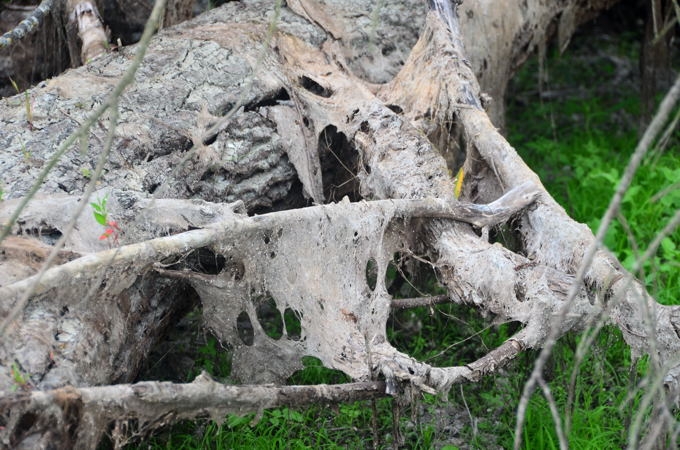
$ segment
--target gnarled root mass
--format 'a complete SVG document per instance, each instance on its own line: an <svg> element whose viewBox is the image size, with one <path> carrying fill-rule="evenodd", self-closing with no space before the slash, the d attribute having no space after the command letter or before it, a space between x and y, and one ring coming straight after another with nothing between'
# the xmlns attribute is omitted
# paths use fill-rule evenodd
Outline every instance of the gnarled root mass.
<svg viewBox="0 0 680 450"><path fill-rule="evenodd" d="M678 401L680 309L657 305L608 253L600 251L588 262L583 255L594 239L588 228L571 220L498 132L484 110L489 98L482 93L462 46L476 13L471 9L462 25L452 10L437 7L414 22L409 12L380 29L375 41L381 44L424 27L403 66L395 71L390 51L380 51L382 63L371 64L378 56L352 44L360 37L360 22L343 22L343 17L371 17L365 3L298 0L263 19L259 2L229 3L194 20L158 33L134 85L119 98L119 123L102 190L92 197L117 224L107 240L98 239L104 230L89 213L72 220L86 176L106 137L100 126L90 130L88 154L73 149L48 176L40 193L10 226L14 236L1 243L0 445L25 447L53 440L63 447L92 448L114 421L121 439L132 420L145 430L184 418L250 412L274 406L399 395L406 386L428 392L447 392L452 384L479 380L528 348L541 347L547 338L588 326L604 317L619 327L637 356L654 349L672 399ZM427 298L393 301L385 283L386 270L395 253L415 255L435 268L448 294L431 300L461 302L525 326L518 333L477 361L456 367L433 367L395 349L385 336L389 310L429 302ZM68 134L112 90L111 80L121 74L133 50L122 49L33 90L34 106L31 130L14 120L20 109L2 105L0 117L10 134L0 135L0 144L9 150L1 180L12 198L0 203L0 221L7 222L30 185L30 177L50 155L49 136ZM151 382L132 384L152 345L197 301L202 304L203 324L233 351L233 377L250 385L227 387L203 376L188 385ZM313 356L357 382L340 386L276 387L249 384L281 383L302 366L302 356ZM297 317L300 330L283 328L279 339L268 336L259 320L260 307L269 302L279 314ZM77 220L53 267L40 276L35 274L70 221ZM488 228L512 222L514 246L488 242ZM456 198L452 176L462 167L465 178L460 198ZM523 18L548 28L549 14ZM573 288L579 266L590 264L583 281ZM343 8L364 11L365 15L343 13Z"/></svg>

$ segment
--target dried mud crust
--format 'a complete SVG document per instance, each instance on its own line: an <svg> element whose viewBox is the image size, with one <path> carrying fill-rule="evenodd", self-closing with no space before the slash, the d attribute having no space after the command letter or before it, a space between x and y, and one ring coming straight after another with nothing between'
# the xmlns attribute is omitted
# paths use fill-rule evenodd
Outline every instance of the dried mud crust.
<svg viewBox="0 0 680 450"><path fill-rule="evenodd" d="M580 285L569 317L550 326L550 319L559 311L592 235L585 226L576 223L539 187L539 181L479 108L479 89L450 16L448 22L430 12L424 32L399 73L391 82L378 88L357 81L357 77L338 66L343 50L335 39L320 48L291 33L277 33L266 71L255 70L259 47L269 23L264 19L249 25L250 33L241 33L244 24L183 26L180 38L163 31L156 38L149 67L141 68L137 87L123 95L123 113L132 125L122 124L112 163L139 189L142 177L125 164L147 154L152 162L167 156L154 139L161 129L175 128L175 136L190 136L199 149L190 161L199 174L228 163L229 140L217 150L207 148L221 141L201 138L213 121L239 102L241 91L220 77L254 74L254 92L246 91L243 113L267 108L287 111L287 121L264 115L282 131L286 123L296 122L305 145L290 145L286 152L310 198L325 191L313 188L324 173L315 150L354 147L358 155L349 171L356 171L361 196L381 201L339 203L251 217L216 210L222 205L170 199L150 216L131 214L131 230L139 233L131 244L54 267L39 285L29 278L0 288L0 297L17 300L27 288L35 289L28 315L44 305L46 313L35 314L15 335L33 353L15 353L9 345L0 348L38 375L48 371L41 388L69 381L77 385L131 380L157 334L174 321L175 300L192 298L180 288L190 284L203 303L204 322L223 342L234 345L235 377L243 381L282 381L299 367L301 355L310 355L356 379L384 376L388 394L395 394L403 383L423 392L448 392L453 383L477 381L527 349L540 346L553 328L558 334L577 329L602 310L588 294L620 267L606 255L598 255L586 285ZM526 327L478 360L458 366L435 368L393 348L384 335L391 298L384 285L386 267L396 251L413 251L435 264L451 298L507 320L522 322ZM536 188L519 209L506 208L505 219L518 213L518 251L488 242L482 221L467 221L448 215L424 215L422 210L471 207L470 201L487 204L527 184ZM289 307L299 312L304 337L273 339L257 322L257 298L271 296L279 310ZM472 174L457 201L445 161L428 138L439 135L446 145L455 127L461 132L456 142ZM614 312L637 351L645 350L633 295L643 290L634 283L634 291L620 293L623 306ZM80 72L105 84L120 73L131 53L124 51ZM223 62L191 58L194 50L201 56L216 54L235 63L231 73L208 69ZM668 338L662 358L678 354L669 323L662 323L659 332ZM213 255L216 264L184 265L193 250ZM51 335L62 345L59 363L48 367ZM46 314L61 329L32 334ZM190 174L154 189L154 194L181 188ZM147 109L159 97L167 97L173 113ZM239 334L239 317L249 317L252 340ZM365 270L372 259L379 274L375 283L369 283ZM67 76L52 84L70 101ZM78 437L96 442L106 424ZM322 24L327 18L317 10L308 23ZM34 126L49 125L42 108ZM490 205L476 205L482 218L488 218ZM71 300L66 309L53 303L62 296ZM75 227L84 243L88 227ZM191 388L216 387L201 380ZM156 409L144 413L153 420L161 413ZM150 239L147 233L160 230L161 238ZM411 219L427 217L417 229ZM135 206L123 201L121 214ZM318 139L326 129L330 144ZM75 101L67 107L75 114L79 104ZM216 79L194 78L210 72ZM193 80L184 91L182 77ZM206 70L192 72L190 62ZM278 93L288 88L288 100ZM300 157L295 148L309 150ZM89 100L101 101L96 91ZM226 401L219 413L233 405Z"/></svg>

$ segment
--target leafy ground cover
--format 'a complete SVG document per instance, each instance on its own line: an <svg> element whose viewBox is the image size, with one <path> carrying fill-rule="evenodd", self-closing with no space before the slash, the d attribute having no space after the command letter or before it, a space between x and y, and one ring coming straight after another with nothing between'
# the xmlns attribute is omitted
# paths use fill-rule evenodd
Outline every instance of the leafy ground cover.
<svg viewBox="0 0 680 450"><path fill-rule="evenodd" d="M507 131L508 138L572 217L596 229L638 139L638 101L636 87L636 36L610 38L597 30L574 43L574 54L549 56L545 73L538 70L538 60L528 62L511 87ZM184 423L152 438L138 448L167 449L282 449L391 448L397 428L404 438L406 448L420 449L491 448L512 448L516 408L524 382L530 371L537 353L527 352L505 369L475 385L454 387L447 403L428 395L404 409L395 430L392 401L388 399L329 407L319 406L300 411L285 408L263 412L260 418L229 416L221 426L208 422ZM585 334L565 336L557 345L545 373L572 449L625 448L636 421L649 415L650 410L640 406L649 365L644 359L632 365L630 353L618 330L608 326ZM392 344L414 356L438 365L457 365L473 360L505 340L519 328L515 323L491 325L473 309L454 304L395 313L388 326ZM606 245L628 269L680 206L680 136L671 134L665 147L650 151L624 200L621 212L606 236ZM665 238L658 253L637 275L646 282L650 293L663 304L680 304L680 232ZM547 400L538 394L532 398L523 434L524 449L559 449L554 423ZM203 369L220 378L227 379L230 363L212 337L207 336L187 380ZM306 368L288 380L295 384L335 383L348 381L343 374L323 368L316 359L305 360ZM397 261L392 272L395 297L438 292L435 273L427 277L419 287L403 282ZM549 79L539 85L539 71ZM374 442L373 426L380 440Z"/></svg>

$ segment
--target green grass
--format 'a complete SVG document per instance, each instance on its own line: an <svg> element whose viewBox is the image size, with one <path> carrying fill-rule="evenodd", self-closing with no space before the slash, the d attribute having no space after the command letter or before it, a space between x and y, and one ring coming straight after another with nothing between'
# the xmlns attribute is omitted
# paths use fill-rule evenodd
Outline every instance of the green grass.
<svg viewBox="0 0 680 450"><path fill-rule="evenodd" d="M540 176L548 190L575 220L585 223L595 232L638 140L637 127L638 101L634 94L626 95L614 91L578 98L567 97L551 102L538 102L530 108L510 109L514 122L509 124L509 139L524 159ZM574 364L574 351L580 337L568 336L557 345L553 355L550 385L563 421L570 408L572 427L568 436L571 448L597 449L626 447L627 430L643 393L636 385L647 372L644 360L633 369L634 377L630 379L631 356L619 330L608 326L599 333L592 348L578 369L573 407L567 408L567 393ZM647 155L624 199L618 218L607 231L605 243L627 269L631 269L639 256L680 207L680 145L676 133L670 147L664 150L654 149ZM658 254L637 274L654 297L663 304L680 304L680 231L664 239ZM525 448L559 448L554 425L546 400L537 393L531 401L523 436ZM548 63L554 89L570 84L595 86L606 82L607 72L594 76L586 71L568 70L571 59L554 57ZM530 66L517 78L515 88L520 91L537 82ZM504 447L511 445L513 437L510 433L503 442ZM512 430L514 420L507 420L505 425ZM510 396L508 402L516 402L516 396Z"/></svg>
<svg viewBox="0 0 680 450"><path fill-rule="evenodd" d="M319 410L310 409L302 412L284 408L266 411L258 421L253 415L243 416L228 416L223 424L218 425L214 422L191 422L173 428L173 433L166 437L161 436L150 443L151 448L162 449L193 449L197 448L208 449L296 449L319 448L329 449L344 448L345 445L361 447L361 441L354 431L354 424L365 425L352 412L365 410L348 405L338 410L325 413ZM344 413L343 409L351 408L350 414Z"/></svg>
<svg viewBox="0 0 680 450"><path fill-rule="evenodd" d="M597 227L637 141L638 100L635 94L613 90L541 102L529 95L529 107L509 104L508 138L528 164L538 173L548 190L575 220ZM570 417L569 443L573 449L602 449L626 447L628 430L643 393L637 386L648 371L645 358L631 369L631 355L618 328L606 327L599 332L581 364L575 365L575 354L583 335L570 334L559 340L544 373L557 404L562 424ZM163 449L302 449L371 448L371 404L366 401L332 407L312 407L298 412L287 408L265 411L261 418L228 416L222 425L202 421L180 424L146 442L142 448ZM453 437L474 448L512 448L516 404L538 352L528 350L501 372L478 383L453 388L447 404L427 394L416 408L421 422L412 422L409 410L404 412L399 426L407 442L406 448L455 448ZM518 324L491 326L475 309L458 305L446 305L394 313L388 325L388 337L396 347L434 365L457 365L475 360L518 330ZM607 233L605 243L628 269L680 205L680 152L678 136L666 151L654 150L647 156L623 202L620 216ZM665 239L657 255L645 265L639 276L658 301L665 304L680 304L680 232ZM547 63L553 90L568 86L598 86L614 75L614 67L606 63L578 68L578 61L553 55ZM538 393L531 398L523 434L523 449L559 449L555 427L546 399ZM295 384L349 382L345 375L322 367L318 359L305 359L305 369L288 380ZM197 366L223 376L231 364L210 339L196 361ZM376 401L378 428L382 447L390 448L392 437L391 400ZM529 63L516 80L513 91L520 97L523 91L536 90L536 61ZM457 432L447 431L439 422L453 409L474 420ZM394 297L418 295L414 288L400 282L396 266L390 269ZM418 289L430 293L439 293L435 278L429 275ZM618 42L619 57L635 56L633 46ZM575 384L569 381L576 369Z"/></svg>
<svg viewBox="0 0 680 450"><path fill-rule="evenodd" d="M509 139L523 158L541 178L548 190L575 220L585 223L595 232L638 140L637 128L632 126L622 128L622 124L636 124L639 102L635 95L623 96L615 92L585 99L567 98L552 102L539 102L531 108L510 109L514 122L509 125ZM629 270L637 258L680 207L680 140L677 130L670 147L664 150L654 149L647 155L624 199L618 219L610 226L604 243ZM652 261L647 262L639 278L644 279L651 293L663 304L678 304L680 300L680 231L663 240L661 250ZM566 58L559 58L554 61L557 66L554 83L558 86L568 82L585 84L595 82L582 73L576 72L583 80L573 80L573 71L560 70ZM518 85L533 83L533 72L530 68L519 75Z"/></svg>

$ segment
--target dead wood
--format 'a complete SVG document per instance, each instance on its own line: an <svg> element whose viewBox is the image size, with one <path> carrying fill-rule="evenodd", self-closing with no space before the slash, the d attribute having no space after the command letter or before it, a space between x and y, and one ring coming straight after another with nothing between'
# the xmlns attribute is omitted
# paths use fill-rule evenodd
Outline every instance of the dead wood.
<svg viewBox="0 0 680 450"><path fill-rule="evenodd" d="M204 372L191 383L182 384L151 382L83 388L66 387L53 390L14 393L0 397L0 409L21 409L24 413L24 417L29 414L39 417L40 426L52 431L41 439L26 441L26 436L19 434L10 436L9 445L13 448L43 447L49 445L61 449L81 449L96 448L100 437L98 433L84 433L84 425L100 431L111 423L115 424L111 435L120 438L115 444L122 446L132 436L143 436L164 425L188 418L209 418L221 424L227 414L261 413L264 409L287 406L299 407L311 404L329 404L373 399L385 396L385 383L380 381L362 382L336 385L293 386L251 385L229 386L215 381ZM22 427L11 421L7 427L21 431Z"/></svg>
<svg viewBox="0 0 680 450"><path fill-rule="evenodd" d="M503 23L500 33L525 44L500 48L492 42L507 42L474 22L498 16L484 14L488 4L460 7L461 21L440 8L412 21L411 2L394 2L393 16L369 38L360 37L371 13L367 3L297 0L275 13L257 1L226 5L157 35L135 84L119 98L119 123L102 190L91 201L109 194L110 215L121 225L120 247L97 240L102 231L88 213L79 218L59 263L38 280L33 274L44 244L52 244L65 228L106 138L107 121L99 121L81 147L68 153L49 174L40 194L12 226L12 233L44 242L4 243L6 264L21 263L0 289L0 308L5 334L0 349L0 405L15 405L0 410L0 443L37 442L70 419L72 444L86 447L97 440L107 423L89 421L65 407L44 427L20 420L32 401L59 402L50 389L131 382L154 341L192 304L201 301L204 323L234 354L232 376L245 382L281 382L301 366L301 356L310 355L360 381L384 378L387 393L397 395L405 384L427 392L446 392L453 383L477 381L528 348L540 347L554 326L558 335L580 330L607 314L637 354L650 352L650 333L656 338L654 350L668 370L666 385L674 402L678 400L678 309L656 305L639 282L622 283L629 275L606 253L598 252L563 321L552 320L562 309L593 236L585 225L571 221L495 128L484 109L488 99L476 80L492 67L501 90L530 47L546 38L554 18L559 16L561 39L565 42L576 23L589 14L572 1L554 8L535 1ZM395 253L418 254L436 268L453 301L468 303L503 320L520 321L526 328L477 361L454 367L432 367L396 350L386 339L385 326L393 302L385 286L385 270ZM71 133L105 99L133 56L134 46L69 72L31 91L34 110L30 119L16 98L0 103L0 145L10 150L2 158L2 182L11 201L0 203L0 219L7 221L41 167L49 161L53 143ZM290 310L300 319L300 336L283 329L279 340L267 336L257 318L260 307L271 300L281 315ZM488 228L513 218L517 246L488 242ZM37 392L11 396L13 364L29 379L23 386ZM394 62L401 47L422 23L423 30L402 66ZM451 175L462 166L467 174L461 199L455 199ZM643 300L653 305L658 321L642 326ZM140 419L167 423L180 415L170 406L166 415ZM35 290L26 305L19 300L29 286ZM376 267L377 281L369 283L367 266ZM336 204L306 208L297 207L341 200ZM249 217L242 213L288 210ZM201 414L197 406L183 417ZM366 42L380 43L376 52Z"/></svg>
<svg viewBox="0 0 680 450"><path fill-rule="evenodd" d="M76 67L93 59L105 53L109 47L109 38L96 5L88 0L69 0L66 5L68 17L67 30L68 41L72 66Z"/></svg>

